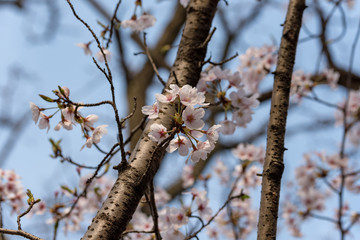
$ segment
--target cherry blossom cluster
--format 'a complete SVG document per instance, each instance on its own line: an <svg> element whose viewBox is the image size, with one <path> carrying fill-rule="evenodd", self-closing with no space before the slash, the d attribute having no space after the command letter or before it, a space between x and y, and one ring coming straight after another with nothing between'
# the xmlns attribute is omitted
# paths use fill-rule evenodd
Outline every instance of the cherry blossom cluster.
<svg viewBox="0 0 360 240"><path fill-rule="evenodd" d="M261 178L257 175L262 172L262 167L265 156L265 151L263 147L258 147L251 144L239 144L236 148L232 150L233 155L239 160L231 172L229 168L223 161L217 160L213 169L215 173L219 178L222 185L232 185L233 192L232 195L236 195L240 193L251 194L251 189L255 190L259 190L259 186L261 185ZM213 239L219 239L220 232L216 229L221 229L221 234L230 239L235 239L235 231L233 231L233 226L239 226L239 231L236 233L239 239L245 239L256 227L258 211L252 208L250 199L239 199L237 200L231 201L228 207L231 209L231 216L225 211L220 213L219 217L215 220L218 226L216 228L208 230L208 235L214 234ZM234 182L232 184L230 180ZM218 232L215 235L214 232Z"/></svg>
<svg viewBox="0 0 360 240"><path fill-rule="evenodd" d="M25 206L24 201L26 197L23 187L20 181L20 178L14 171L10 170L6 170L0 169L0 202L4 202L10 205L12 210L12 213L19 213L21 208Z"/></svg>
<svg viewBox="0 0 360 240"><path fill-rule="evenodd" d="M86 117L82 116L79 111L82 107L74 104L70 101L69 96L70 92L69 88L65 87L59 87L58 90L54 90L53 93L58 97L53 99L44 95L40 95L45 101L57 104L56 108L55 106L56 111L50 115L45 115L43 111L48 110L54 108L41 108L32 102L30 102L30 107L32 114L32 118L36 125L38 123L39 129L47 129L48 132L50 128L50 120L53 116L59 112L61 119L57 125L55 126L54 130L57 131L63 128L67 130L72 130L74 126L78 124L81 126L81 130L83 134L86 139L86 143L84 144L82 148L86 146L86 147L90 148L94 144L99 143L103 135L107 133L106 125L101 125L94 128L94 123L98 121L98 116L94 114L91 114Z"/></svg>
<svg viewBox="0 0 360 240"><path fill-rule="evenodd" d="M209 201L206 191L201 191L195 188L192 188L190 193L185 193L186 196L190 196L190 203L179 208L160 205L158 205L159 209L160 209L158 213L159 217L158 221L159 231L163 239L185 239L184 229L191 221L191 219L200 218L204 221L206 221L212 217L212 211L209 205ZM153 220L151 216L150 217L141 212L139 207L130 223L126 232L133 232L126 235L124 239L134 240L135 239L153 239L154 235L147 233L142 233L145 231L153 231ZM155 198L157 198L158 193L155 193ZM162 194L166 194L166 192L162 192Z"/></svg>
<svg viewBox="0 0 360 240"><path fill-rule="evenodd" d="M355 146L359 146L360 144L360 94L360 90L355 91L351 90L349 93L346 109L346 125L348 129L347 136L351 143ZM344 112L342 111L336 111L335 116L336 121L335 124L339 126L344 125ZM338 105L343 108L345 107L345 101L342 102L338 104Z"/></svg>
<svg viewBox="0 0 360 240"><path fill-rule="evenodd" d="M205 111L203 107L208 105L205 101L205 96L203 92L199 92L197 88L186 85L180 88L175 84L171 84L169 89L167 89L165 94L156 94L156 102L151 106L144 106L142 109L142 113L149 116L150 119L157 119L160 110L159 105L162 104L171 104L176 108L176 112L173 117L175 122L175 127L168 131L164 125L155 123L150 126L150 132L148 136L152 141L160 143L172 133L175 133L175 138L170 143L166 150L171 153L177 150L181 156L187 156L191 152L190 157L193 162L199 161L200 159L205 160L207 156L214 148L219 136L218 132L221 126L219 125L213 125L207 130L203 130L205 124L202 118L204 117ZM197 140L206 135L207 140L203 141Z"/></svg>
<svg viewBox="0 0 360 240"><path fill-rule="evenodd" d="M209 189L203 190L193 186L194 182L193 169L193 165L187 164L184 168L182 173L183 187L186 188L192 187L189 192L184 191L180 207L172 206L170 207L166 204L170 197L163 189L155 191L155 197L159 215L158 222L159 232L163 239L172 240L184 239L195 231L192 226L200 226L201 230L205 230L210 239L222 239L221 235L230 239L234 239L236 234L239 239L245 239L256 227L257 215L257 211L251 208L251 201L246 194L244 198L237 198L232 200L227 203L226 208L220 209L216 212L209 206L210 201L208 194ZM256 175L262 170L255 165L262 165L265 155L264 149L250 144L240 144L232 151L238 162L231 172L223 161L218 160L214 168L212 169L214 174L220 177L222 185L227 186L223 189L233 189L229 197L240 195L240 193L250 193L250 189L254 189L260 185L260 178ZM155 239L153 218L141 212L143 206L139 206L123 237L128 240L143 239ZM208 181L212 178L212 173L205 176L201 176L199 180L204 182L205 187ZM236 182L229 188L233 179ZM237 231L235 234L233 226L236 226ZM212 222L205 226L210 221Z"/></svg>
<svg viewBox="0 0 360 240"><path fill-rule="evenodd" d="M201 73L201 77L197 86L198 89L202 92L211 95L215 99L214 105L220 105L223 109L225 113L225 119L220 122L221 126L220 133L229 135L233 134L237 126L245 128L252 119L253 109L259 105L259 101L257 100L258 94L256 93L248 93L246 92L240 72L231 73L231 70L223 70L217 66L206 72ZM228 112L232 112L232 116L231 120L229 119Z"/></svg>
<svg viewBox="0 0 360 240"><path fill-rule="evenodd" d="M214 175L219 177L220 183L227 189L233 188L232 196L234 196L241 193L250 194L252 189L257 190L261 183L261 178L257 174L261 172L265 156L265 152L264 148L249 144L239 144L236 148L232 150L233 155L238 159L238 163L234 166L232 172L230 169L222 160L218 159L213 169ZM257 210L252 209L250 199L238 199L230 202L227 208L231 210L231 216L229 216L229 211L221 211L215 219L215 224L207 228L207 235L212 239L221 239L221 235L231 239L235 239L235 233L232 226L236 221L236 226L240 226L240 230L237 234L241 239L245 239L256 227L257 217ZM183 170L182 174L183 186L185 188L191 187L194 183L193 168L191 165L186 165ZM209 180L209 175L200 178L204 180ZM229 187L233 181L232 187Z"/></svg>
<svg viewBox="0 0 360 240"><path fill-rule="evenodd" d="M341 171L343 171L344 181L344 185L347 190L354 193L360 193L360 186L359 182L360 177L357 171L349 167L349 162L347 157L341 158L339 154L334 154L330 155L323 152L316 152L312 154L304 154L304 164L298 167L295 172L296 182L298 186L295 199L288 198L285 203L284 201L282 215L290 231L294 236L301 237L300 224L301 223L318 212L325 210L325 200L330 197L332 193L338 193L341 189L341 184L342 178ZM343 216L348 216L350 221L352 221L353 216L359 214L355 212L350 214L343 214ZM325 183L327 188L320 188L320 182ZM344 204L344 210L348 211L349 206ZM334 216L336 220L339 215L338 215L337 211Z"/></svg>
<svg viewBox="0 0 360 240"><path fill-rule="evenodd" d="M87 185L87 182L91 175L82 176L79 182L79 188L71 189L66 186L62 186L60 190L55 192L55 199L57 203L50 207L51 218L47 220L47 224L52 224L56 223L58 219L62 219L64 224L63 229L66 234L69 231L76 231L80 230L82 224L86 218L86 214L93 213L99 210L103 201L107 195L109 193L114 182L114 180L103 176L100 178L95 178L90 184L87 188L86 193L86 197L79 196L84 189ZM72 209L72 205L76 200L77 202L74 208ZM70 212L71 210L71 214L67 214Z"/></svg>
<svg viewBox="0 0 360 240"><path fill-rule="evenodd" d="M339 79L340 75L337 71L336 73L333 69L324 69L319 75L320 77L316 80L318 81L314 81L313 76L314 75L304 73L304 71L302 70L298 70L293 72L291 83L290 95L295 97L294 101L300 101L303 96L307 96L312 90L315 86L317 86L319 82L321 83L325 82L327 84L333 89L337 88L337 83Z"/></svg>
<svg viewBox="0 0 360 240"><path fill-rule="evenodd" d="M245 53L239 56L241 63L238 69L244 85L246 90L253 93L258 92L258 88L260 83L265 77L265 76L269 74L271 70L276 63L277 59L277 47L270 45L265 45L260 48L251 47L247 49Z"/></svg>
<svg viewBox="0 0 360 240"><path fill-rule="evenodd" d="M131 18L132 19L121 21L121 26L124 28L129 28L133 31L138 32L144 31L147 28L151 27L155 24L156 20L156 18L155 17L151 15L146 13L143 8L141 0L136 0L135 2L135 6L134 13ZM136 14L136 12L139 7L143 13L138 17Z"/></svg>

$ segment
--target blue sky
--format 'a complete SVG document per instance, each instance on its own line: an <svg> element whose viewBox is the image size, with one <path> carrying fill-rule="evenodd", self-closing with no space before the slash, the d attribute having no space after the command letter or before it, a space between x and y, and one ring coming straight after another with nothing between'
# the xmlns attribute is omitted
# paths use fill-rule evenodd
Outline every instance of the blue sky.
<svg viewBox="0 0 360 240"><path fill-rule="evenodd" d="M42 32L47 21L51 21L43 4L32 4L24 12L8 7L0 8L0 32L1 38L0 51L3 55L0 71L0 86L2 90L7 84L17 86L13 93L11 102L5 102L0 98L2 106L10 106L0 113L8 115L16 119L28 111L28 122L11 153L2 168L15 170L22 178L24 188L29 188L36 196L45 200L51 197L60 184L75 185L78 179L73 167L50 158L51 149L47 138L62 139L64 153L81 162L90 164L98 162L101 156L96 151L87 149L79 151L85 140L81 137L79 128L71 132L64 131L56 132L51 129L48 133L37 128L31 120L28 101L32 101L41 106L49 106L38 97L39 93L51 96L51 91L59 86L69 86L74 101L93 102L110 98L109 87L105 79L92 62L91 58L85 55L75 44L79 42L85 42L91 39L89 32L74 17L65 1L56 2L59 12L58 27L53 38L47 41L33 42L32 34ZM286 7L282 0L276 2L280 4L272 4L258 20L243 32L236 45L230 52L242 54L250 45L259 47L264 44L279 43L282 29L279 25L283 22ZM337 148L341 133L339 128L328 128L313 135L307 132L289 137L286 141L286 147L290 150L285 153L286 169L284 175L284 180L293 178L292 169L300 163L303 152L311 150L331 149ZM144 1L145 9L158 19L156 26L148 30L148 45L152 45L172 12L162 9L173 9L174 1ZM299 108L293 110L293 114L289 117L288 126L296 129L301 124L323 115L332 116L333 110L305 100ZM299 45L295 68L300 68L314 72L316 63L315 56L319 51L316 39ZM355 9L346 13L349 18L349 30L344 40L333 49L340 59L347 59L340 63L346 65L349 54L349 43L353 38L354 27L350 24L358 21L358 12L360 5L356 3ZM120 113L123 117L127 113L125 88L122 84L124 79L114 63L118 59L115 54L110 63L116 83ZM74 4L78 12L98 33L101 27L95 22L98 20L105 21L86 4L82 2ZM328 228L316 228L307 226L303 229L306 234L304 239L333 239L333 231L329 232ZM93 113L100 115L99 125L108 124L110 129L114 129L113 116L106 107L83 110L84 114ZM254 123L250 129L236 131L240 136L256 128L269 113L269 103L257 110ZM133 56L140 49L136 46L130 45L127 49L127 60L135 70L145 59L145 56ZM209 46L208 51L215 59L219 54L223 30L219 27ZM231 8L227 14L228 19L237 19L238 15L248 10L249 5L244 6L233 0L229 0ZM159 183L166 184L169 170L179 174L181 167L170 170L173 160L168 157L158 177ZM119 13L120 19L129 19L133 10L132 3L121 3ZM103 139L102 146L108 149L117 138L112 131ZM314 24L316 20L312 13L307 12L304 19L312 29L317 30ZM9 217L5 215L5 227L16 228L15 216ZM24 219L24 229L34 229L36 219ZM342 99L344 95L342 91L331 93L331 102L336 102ZM24 73L18 81L11 73L11 69L20 69ZM326 98L330 92L327 87L319 87L318 94ZM6 129L1 128L1 146L9 133ZM161 85L156 83L150 88L152 93L161 91ZM280 235L280 239L291 239L285 229ZM238 63L237 59L228 65L234 70ZM175 49L168 58L170 63L174 60ZM113 6L106 1L101 1L110 10ZM270 86L273 81L269 77L264 85ZM123 30L128 39L131 30ZM256 143L265 145L265 137ZM219 19L215 17L214 26L219 25ZM334 34L339 29L334 22ZM58 121L55 119L52 123L52 129ZM149 96L149 103L156 99ZM80 239L76 233L72 239ZM355 202L359 196L351 197ZM219 191L215 189L214 199ZM183 160L178 159L180 167ZM315 219L314 223L323 224ZM358 57L355 63L360 63ZM167 74L162 77L166 80ZM48 239L52 236L43 236Z"/></svg>

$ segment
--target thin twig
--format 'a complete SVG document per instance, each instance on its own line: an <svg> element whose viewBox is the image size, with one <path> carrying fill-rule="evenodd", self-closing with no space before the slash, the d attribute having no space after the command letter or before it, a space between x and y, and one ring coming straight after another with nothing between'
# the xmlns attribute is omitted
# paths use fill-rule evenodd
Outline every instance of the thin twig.
<svg viewBox="0 0 360 240"><path fill-rule="evenodd" d="M146 38L146 34L144 31L143 35L143 39L144 43L145 52L151 64L156 75L158 79L162 84L165 88L166 84L165 81L162 79L156 66L155 62L154 62L147 45Z"/></svg>
<svg viewBox="0 0 360 240"><path fill-rule="evenodd" d="M4 233L5 234L21 236L28 239L35 240L45 240L41 238L31 234L22 230L14 230L2 228L0 228L0 233Z"/></svg>
<svg viewBox="0 0 360 240"><path fill-rule="evenodd" d="M27 207L26 211L17 216L17 220L18 230L22 230L21 227L21 221L20 223L21 218L30 212L30 211L33 207L33 206L39 202L40 202L40 199L38 199L30 203L28 209Z"/></svg>
<svg viewBox="0 0 360 240"><path fill-rule="evenodd" d="M116 17L117 13L118 10L121 2L121 0L119 0L116 6L112 17L110 21L110 25L109 34L108 42L106 44L106 48L110 48L109 47L112 37L114 25L114 21L118 20L117 19Z"/></svg>
<svg viewBox="0 0 360 240"><path fill-rule="evenodd" d="M151 213L153 220L153 229L155 233L156 240L160 240L162 239L159 228L158 221L159 216L158 214L155 200L154 187L153 181L152 180L149 184L150 200L149 202Z"/></svg>

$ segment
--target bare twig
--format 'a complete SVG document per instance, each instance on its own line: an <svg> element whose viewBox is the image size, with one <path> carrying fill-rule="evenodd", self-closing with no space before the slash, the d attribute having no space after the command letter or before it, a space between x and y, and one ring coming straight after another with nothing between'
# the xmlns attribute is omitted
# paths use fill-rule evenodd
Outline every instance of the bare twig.
<svg viewBox="0 0 360 240"><path fill-rule="evenodd" d="M156 75L158 79L162 84L165 88L166 85L165 81L162 79L156 66L151 55L147 45L146 38L146 34L144 31L143 36L143 40L144 44L145 52L151 64Z"/></svg>
<svg viewBox="0 0 360 240"><path fill-rule="evenodd" d="M28 239L35 240L45 240L41 238L31 234L22 230L14 230L2 228L0 228L0 233L4 233L5 234L21 236Z"/></svg>

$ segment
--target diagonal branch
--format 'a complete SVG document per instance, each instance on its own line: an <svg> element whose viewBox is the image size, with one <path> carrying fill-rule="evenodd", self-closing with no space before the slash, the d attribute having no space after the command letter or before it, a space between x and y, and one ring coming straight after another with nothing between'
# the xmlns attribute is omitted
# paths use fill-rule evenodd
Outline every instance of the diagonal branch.
<svg viewBox="0 0 360 240"><path fill-rule="evenodd" d="M153 120L148 123L129 160L130 164L120 169L118 178L103 205L93 220L82 240L97 239L118 240L131 219L134 212L149 183L153 178L157 171L164 155L166 146L158 145L151 141L148 136L150 127L154 122L163 124L166 128L171 129L173 125L173 121L172 116L175 111L164 104L160 109L165 113L159 114L159 119ZM207 46L202 46L209 33L211 23L217 7L218 0L204 0L200 1L191 1L187 11L187 17L176 59L171 72L176 73L170 75L166 86L175 83L175 74L181 86L186 84L195 85L199 78L206 51Z"/></svg>

